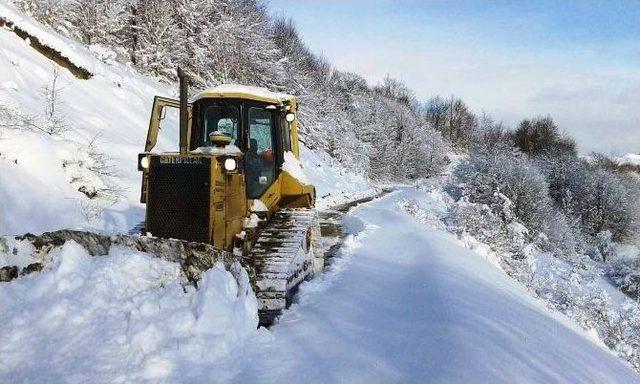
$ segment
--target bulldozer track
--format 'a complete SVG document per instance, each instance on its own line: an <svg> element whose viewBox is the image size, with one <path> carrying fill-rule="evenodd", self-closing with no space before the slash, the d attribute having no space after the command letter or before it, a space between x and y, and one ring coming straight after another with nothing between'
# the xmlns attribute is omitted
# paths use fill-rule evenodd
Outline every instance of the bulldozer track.
<svg viewBox="0 0 640 384"><path fill-rule="evenodd" d="M257 237L247 256L247 263L252 265L255 276L255 293L258 301L260 325L271 325L275 319L291 302L292 296L300 283L314 274L314 267L324 259L320 234L318 216L314 209L294 208L296 209L283 209L275 213L264 229L258 233Z"/></svg>

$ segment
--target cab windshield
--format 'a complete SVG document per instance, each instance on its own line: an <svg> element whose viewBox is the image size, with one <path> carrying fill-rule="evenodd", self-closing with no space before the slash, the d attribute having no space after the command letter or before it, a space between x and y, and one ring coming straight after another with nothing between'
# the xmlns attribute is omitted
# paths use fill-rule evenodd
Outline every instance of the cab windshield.
<svg viewBox="0 0 640 384"><path fill-rule="evenodd" d="M211 144L208 139L210 132L219 131L229 134L231 136L232 140L230 144L235 145L238 137L239 129L239 108L235 106L217 105L207 106L204 115L204 136L203 141L209 147Z"/></svg>

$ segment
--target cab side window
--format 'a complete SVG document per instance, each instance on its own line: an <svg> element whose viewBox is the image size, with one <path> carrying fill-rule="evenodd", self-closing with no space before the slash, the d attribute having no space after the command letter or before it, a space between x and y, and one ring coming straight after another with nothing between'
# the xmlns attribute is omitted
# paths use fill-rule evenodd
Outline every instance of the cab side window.
<svg viewBox="0 0 640 384"><path fill-rule="evenodd" d="M246 178L248 194L249 198L259 198L273 182L276 176L275 148L274 143L275 132L274 115L272 111L254 107L251 107L248 112L249 125L248 130L249 142L246 154Z"/></svg>

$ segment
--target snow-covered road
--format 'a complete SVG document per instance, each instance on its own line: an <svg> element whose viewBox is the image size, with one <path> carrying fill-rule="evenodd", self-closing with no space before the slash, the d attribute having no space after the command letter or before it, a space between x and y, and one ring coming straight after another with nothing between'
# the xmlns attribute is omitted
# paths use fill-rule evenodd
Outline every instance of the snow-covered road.
<svg viewBox="0 0 640 384"><path fill-rule="evenodd" d="M301 290L298 301L269 332L263 330L237 360L233 380L239 382L319 383L336 382L361 383L383 382L490 383L609 383L631 383L640 381L638 376L624 363L590 340L587 334L560 316L551 312L495 267L463 246L452 236L417 223L397 208L397 202L408 197L430 204L428 195L411 189L404 189L356 208L346 216L347 228L360 233L347 240L340 259L324 277L305 284Z"/></svg>

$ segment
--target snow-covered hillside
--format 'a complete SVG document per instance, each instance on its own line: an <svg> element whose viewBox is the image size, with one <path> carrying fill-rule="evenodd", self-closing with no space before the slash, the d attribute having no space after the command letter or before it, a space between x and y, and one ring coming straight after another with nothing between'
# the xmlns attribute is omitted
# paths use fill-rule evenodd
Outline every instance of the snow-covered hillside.
<svg viewBox="0 0 640 384"><path fill-rule="evenodd" d="M65 227L92 227L116 231L130 227L140 220L142 209L138 203L139 179L135 159L144 142L153 95L171 95L170 88L150 79L136 75L126 68L116 65L106 65L93 58L85 48L59 36L36 24L20 18L7 4L0 4L0 16L18 18L17 22L35 32L45 41L51 40L57 46L63 45L71 59L89 63L94 76L88 80L80 80L36 51L25 41L6 28L0 29L0 101L5 111L0 122L0 172L2 179L0 185L0 233L11 234L29 231L37 232ZM112 169L122 197L114 206L108 201L90 201L87 196L78 190L80 186L101 188L105 178L90 169L96 161L90 150L108 156L105 166ZM57 70L56 86L59 90L56 102L57 115L66 128L65 132L51 135L21 124L22 117L36 120L35 125L46 125L44 116L47 99L44 89L50 85ZM107 208L96 218L84 218L101 207ZM88 144L95 139L93 149Z"/></svg>
<svg viewBox="0 0 640 384"><path fill-rule="evenodd" d="M79 79L39 53L8 28L0 28L0 148L0 234L15 234L69 228L87 228L113 232L128 231L143 219L144 208L139 202L140 180L136 159L144 144L154 95L175 96L176 92L173 87L138 74L132 69L113 62L106 64L96 59L85 47L55 33L24 16L7 4L0 3L0 16L13 22L90 70L94 76L87 80ZM318 195L325 198L325 205L335 203L358 194L373 193L369 183L363 176L351 175L349 182L343 181L347 171L325 154L303 149L303 163L318 190ZM57 124L64 124L65 131L50 135L39 130L51 122L46 116L47 98L56 72L56 86L55 116ZM158 142L158 149L177 149L177 121L169 115ZM89 198L96 190L97 196Z"/></svg>

